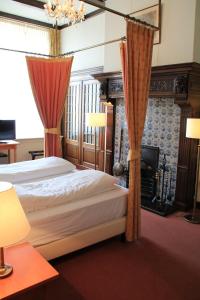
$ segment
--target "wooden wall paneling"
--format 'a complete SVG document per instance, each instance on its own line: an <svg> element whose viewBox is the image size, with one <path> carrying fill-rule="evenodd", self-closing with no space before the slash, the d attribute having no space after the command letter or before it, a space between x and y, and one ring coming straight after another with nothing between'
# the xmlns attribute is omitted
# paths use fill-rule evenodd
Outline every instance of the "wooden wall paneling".
<svg viewBox="0 0 200 300"><path fill-rule="evenodd" d="M92 95L91 82L89 81L83 81L83 88L82 109L82 113L81 111L82 119L81 129L83 136L82 143L80 143L80 150L82 153L81 165L83 165L87 167L91 167L94 166L94 128L88 127L85 126L85 114L91 112L93 112L92 101Z"/></svg>
<svg viewBox="0 0 200 300"><path fill-rule="evenodd" d="M194 182L194 178L195 172L190 172L189 168L191 159L192 152L191 143L192 143L191 139L189 139L185 137L186 129L186 121L188 117L192 117L192 112L191 107L187 106L184 107L182 107L181 112L180 128L179 149L179 153L177 169L176 195L175 197L176 201L176 206L180 207L178 208L186 209L191 206L193 198L192 196L194 193L194 185L191 185L191 189L187 190L190 185L188 185L188 181ZM190 174L193 177L189 177L189 176L189 172L193 174ZM191 195L189 195L190 193L191 191Z"/></svg>
<svg viewBox="0 0 200 300"><path fill-rule="evenodd" d="M181 91L182 92L188 95L185 100L180 97L176 98L175 102L180 106L181 110L180 134L179 143L179 155L177 169L177 174L176 191L175 202L178 207L186 210L192 207L193 203L193 199L195 190L196 168L197 156L197 150L198 140L186 138L186 122L187 118L196 117L200 117L200 68L198 64L194 63L192 64L188 64L188 68L185 72L183 79L179 83L178 91L180 96Z"/></svg>
<svg viewBox="0 0 200 300"><path fill-rule="evenodd" d="M114 110L113 106L107 106L107 126L106 143L106 172L110 174L112 174L113 156L114 151L113 150L113 145L114 127L114 113L113 115Z"/></svg>
<svg viewBox="0 0 200 300"><path fill-rule="evenodd" d="M85 126L85 113L90 112L97 112L101 111L102 107L100 105L100 83L91 76L91 73L96 72L100 73L103 69L101 67L96 68L73 72L71 78L69 93L66 102L65 113L66 117L66 121L64 121L64 155L65 158L68 159L77 165L77 167L82 169L87 168L94 168L94 129L89 128ZM69 137L67 121L67 114L69 114L68 110L70 109L70 99L74 101L74 103L79 108L73 108L72 114L78 114L78 137L75 141L73 137ZM97 134L100 133L98 137L99 141L97 148L97 168L103 170L104 162L103 163L104 155L104 136L104 129L97 130ZM78 103L73 99L79 98ZM74 87L78 86L78 88L74 91Z"/></svg>
<svg viewBox="0 0 200 300"><path fill-rule="evenodd" d="M103 171L104 169L104 161L105 143L105 128L103 127L101 128L99 128L99 139L98 156L98 169ZM103 103L102 104L99 97L100 93L100 85L98 82L98 102L99 112L105 112L105 107Z"/></svg>
<svg viewBox="0 0 200 300"><path fill-rule="evenodd" d="M149 97L158 98L165 98L169 97L174 99L175 103L179 105L181 109L180 136L179 145L178 172L177 177L175 202L178 207L186 209L192 206L193 200L195 181L197 146L198 141L186 138L185 135L187 117L200 117L200 64L196 63L185 63L183 64L178 64L154 67L152 68ZM112 99L113 103L118 98L124 98L123 91L122 77L120 72L96 74L93 77L101 82L101 93L102 99Z"/></svg>

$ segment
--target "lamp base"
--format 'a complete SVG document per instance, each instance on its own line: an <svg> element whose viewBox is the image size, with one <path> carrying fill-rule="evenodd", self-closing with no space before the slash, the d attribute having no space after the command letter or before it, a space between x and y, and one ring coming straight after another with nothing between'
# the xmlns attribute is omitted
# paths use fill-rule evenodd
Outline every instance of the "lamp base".
<svg viewBox="0 0 200 300"><path fill-rule="evenodd" d="M3 265L5 266L0 266L0 279L2 279L12 274L13 270L13 267L10 265Z"/></svg>
<svg viewBox="0 0 200 300"><path fill-rule="evenodd" d="M192 223L196 224L200 224L200 216L196 216L191 214L184 216L184 219L189 222Z"/></svg>

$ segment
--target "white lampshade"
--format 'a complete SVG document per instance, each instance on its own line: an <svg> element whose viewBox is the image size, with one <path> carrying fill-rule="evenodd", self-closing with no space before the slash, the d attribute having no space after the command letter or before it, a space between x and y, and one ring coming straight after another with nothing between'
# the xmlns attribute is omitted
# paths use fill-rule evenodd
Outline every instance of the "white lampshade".
<svg viewBox="0 0 200 300"><path fill-rule="evenodd" d="M186 130L186 137L190 138L199 139L200 139L200 118L196 119L198 118L189 118L187 119Z"/></svg>
<svg viewBox="0 0 200 300"><path fill-rule="evenodd" d="M104 113L86 113L86 126L93 127L105 127L106 125L106 114Z"/></svg>
<svg viewBox="0 0 200 300"><path fill-rule="evenodd" d="M30 229L30 226L28 222L24 212L17 195L11 183L5 182L0 182L0 247L8 246L17 242L23 239L28 233Z"/></svg>

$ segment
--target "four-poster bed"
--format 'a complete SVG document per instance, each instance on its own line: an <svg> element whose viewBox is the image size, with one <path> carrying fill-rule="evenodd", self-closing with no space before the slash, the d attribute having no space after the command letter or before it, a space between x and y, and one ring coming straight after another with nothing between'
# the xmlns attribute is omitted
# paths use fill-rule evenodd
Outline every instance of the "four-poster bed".
<svg viewBox="0 0 200 300"><path fill-rule="evenodd" d="M6 180L13 183L15 189L31 226L31 231L26 239L46 258L49 260L82 248L125 232L127 197L127 190L116 185L116 179L113 177L103 172L92 170L77 171L74 165L64 159L55 157L48 157L36 160L21 162L0 166L0 180Z"/></svg>
<svg viewBox="0 0 200 300"><path fill-rule="evenodd" d="M129 127L130 144L130 180L129 185L130 191L128 203L128 214L125 218L125 212L115 220L109 220L103 224L93 224L90 228L85 228L71 237L70 236L42 245L36 245L39 251L45 255L48 259L70 252L106 238L122 233L126 230L126 236L129 241L138 240L140 232L140 178L139 174L140 166L140 154L139 147L141 140L141 134L143 129L145 112L148 93L151 65L151 59L153 43L153 30L157 30L156 27L103 6L103 9L125 18L127 22L127 34L126 38L114 40L89 47L80 49L72 52L60 54L59 57L50 55L49 59L29 58L27 60L29 71L30 79L36 103L42 120L46 118L43 113L44 107L48 110L50 106L45 107L38 106L38 102L44 101L44 95L48 94L52 75L50 67L48 75L45 73L47 69L47 65L55 65L59 72L59 76L63 78L63 74L60 70L61 57L107 44L123 40L128 45L124 48L122 58L125 94L127 99L126 100L127 119ZM52 155L59 155L58 146L55 146L55 150L51 153L50 148L55 142L58 145L58 138L60 134L58 127L60 123L60 114L63 108L60 108L57 118L57 122L52 121L50 125L46 119L42 122L47 129L46 134L47 143L45 142L45 149L47 156ZM133 112L135 107L135 114L142 112L142 120L138 119L139 115L131 116L127 111ZM71 65L68 68L68 78L66 78L66 84L64 88L67 90ZM91 4L95 2L97 7L99 1L85 0L84 2ZM53 103L55 93L51 94L48 102ZM134 65L140 68L138 73L133 72ZM37 79L37 74L41 75L40 72L44 72L42 79ZM64 103L64 99L65 93L62 93L61 102ZM133 95L131 91L134 85L135 91ZM137 47L134 44L134 40L138 42ZM47 85L44 78L48 78L48 83ZM57 142L52 141L55 136ZM140 85L145 83L143 89ZM59 85L55 88L59 91ZM62 60L66 63L66 58ZM138 106L142 106L141 111ZM1 48L1 50L10 50L6 49ZM53 253L57 250L57 254Z"/></svg>

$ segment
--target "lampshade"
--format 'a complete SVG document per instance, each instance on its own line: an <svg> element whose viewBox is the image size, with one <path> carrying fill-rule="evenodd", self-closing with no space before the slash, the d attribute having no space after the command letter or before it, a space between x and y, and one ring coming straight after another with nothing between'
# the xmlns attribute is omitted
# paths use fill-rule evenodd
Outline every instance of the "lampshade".
<svg viewBox="0 0 200 300"><path fill-rule="evenodd" d="M17 195L11 183L5 182L0 182L0 247L8 246L17 242L23 239L28 233L30 229L30 226L27 220L24 212Z"/></svg>
<svg viewBox="0 0 200 300"><path fill-rule="evenodd" d="M104 113L86 113L86 126L93 127L105 127L106 125L106 114Z"/></svg>
<svg viewBox="0 0 200 300"><path fill-rule="evenodd" d="M190 138L199 139L200 139L200 118L196 119L198 118L189 118L187 119L186 130L186 137Z"/></svg>

